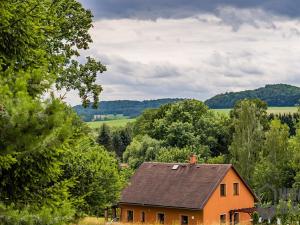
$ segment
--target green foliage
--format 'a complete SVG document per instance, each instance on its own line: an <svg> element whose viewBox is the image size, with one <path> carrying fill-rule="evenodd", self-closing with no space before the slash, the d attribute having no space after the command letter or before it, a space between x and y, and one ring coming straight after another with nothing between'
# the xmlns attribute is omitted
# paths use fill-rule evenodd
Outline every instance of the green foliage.
<svg viewBox="0 0 300 225"><path fill-rule="evenodd" d="M291 153L291 166L295 173L296 174L294 178L295 179L293 185L294 188L298 190L300 189L300 128L298 127L296 131L296 135L290 138L289 143L289 150Z"/></svg>
<svg viewBox="0 0 300 225"><path fill-rule="evenodd" d="M282 122L280 123L286 124L289 128L289 130L290 136L294 136L296 134L297 124L298 124L300 120L300 116L299 112L297 113L285 113L273 114L273 113L268 116L269 121L273 120L274 119L278 119Z"/></svg>
<svg viewBox="0 0 300 225"><path fill-rule="evenodd" d="M171 147L166 148L166 147L161 148L159 152L158 152L156 156L155 161L162 162L173 162L186 163L189 161L189 157L193 154L197 155L198 163L204 163L207 159L209 155L209 149L206 147L202 147L200 146L196 149L189 148L187 147L183 148Z"/></svg>
<svg viewBox="0 0 300 225"><path fill-rule="evenodd" d="M126 149L123 155L123 157L124 161L128 163L130 167L135 169L139 167L143 162L148 161L153 161L156 157L157 154L161 147L161 142L146 135L142 136L136 136L132 141L128 147Z"/></svg>
<svg viewBox="0 0 300 225"><path fill-rule="evenodd" d="M300 94L300 88L294 86L283 84L276 84L274 85L267 85L264 87L253 90L249 90L238 92L231 92L217 95L209 99L205 102L209 107L218 109L229 108L233 108L236 103L237 102L244 99L256 99L258 98L266 102L270 106L294 106L299 104Z"/></svg>
<svg viewBox="0 0 300 225"><path fill-rule="evenodd" d="M255 166L258 161L260 152L262 151L262 149L264 138L264 129L263 125L267 125L266 121L266 107L260 107L264 105L259 102L251 100L245 100L236 104L236 105L231 114L233 122L234 130L232 142L229 148L230 155L231 161L244 179L248 182L252 184L253 181L252 178Z"/></svg>
<svg viewBox="0 0 300 225"><path fill-rule="evenodd" d="M224 155L218 155L220 156L213 157L208 159L207 162L209 164L222 164L226 163L226 159Z"/></svg>
<svg viewBox="0 0 300 225"><path fill-rule="evenodd" d="M300 208L299 204L294 204L291 200L287 199L289 200L280 200L278 206L277 204L276 213L277 217L280 219L282 224L298 224L300 220Z"/></svg>
<svg viewBox="0 0 300 225"><path fill-rule="evenodd" d="M60 167L61 163L60 158L62 155L61 145L72 135L76 123L80 123L74 113L59 101L54 99L41 103L37 100L31 98L24 92L18 91L19 97L10 99L5 96L2 99L3 109L0 115L0 128L1 134L0 139L1 153L7 159L5 167L1 168L0 177L2 181L0 187L1 195L0 199L8 199L9 202L17 202L25 204L39 198L40 205L43 203L41 199L45 200L44 196L48 196L47 202L52 199L54 205L60 195L59 186L69 186L66 182L59 184L59 178L62 172ZM64 200L64 196L61 196L62 200ZM57 189L57 195L54 193Z"/></svg>
<svg viewBox="0 0 300 225"><path fill-rule="evenodd" d="M119 158L122 158L122 156L127 146L131 143L132 139L132 127L129 125L125 126L127 127L121 128L115 128L112 134L112 146L116 154Z"/></svg>
<svg viewBox="0 0 300 225"><path fill-rule="evenodd" d="M115 128L111 129L109 126L104 123L100 128L98 137L97 138L97 142L108 150L116 153L116 155L120 158L122 158L123 153L128 145L131 143L132 137L132 129L130 125L124 126L126 127Z"/></svg>
<svg viewBox="0 0 300 225"><path fill-rule="evenodd" d="M119 176L116 160L87 137L89 134L86 128L70 107L66 105L52 93L51 88L70 90L73 89L78 91L84 105L89 105L91 99L96 107L102 87L95 82L97 73L101 73L106 70L105 66L88 56L84 64L80 64L77 60L83 50L87 49L91 39L88 31L92 24L92 16L90 11L86 10L75 0L31 0L25 1L0 1L0 156L0 200L10 207L1 206L2 214L6 214L4 224L64 224L70 221L75 213L74 203L81 209L90 213L95 213L95 207L103 207L116 201L122 180ZM51 97L44 98L49 92Z"/></svg>
<svg viewBox="0 0 300 225"><path fill-rule="evenodd" d="M275 189L278 190L283 187L288 188L292 188L293 179L295 175L293 172L291 165L291 157L292 153L289 148L289 130L287 125L283 125L280 121L274 119L271 123L270 130L266 132L266 138L264 142L262 151L260 155L260 161L256 165L254 173L253 181L255 189L259 189L267 183ZM265 201L274 201L274 193L270 190L265 190L260 197Z"/></svg>
<svg viewBox="0 0 300 225"><path fill-rule="evenodd" d="M196 154L198 158L199 163L206 161L210 154L208 148L204 146L199 146L198 148L194 149L190 147L181 148L175 147L163 147L162 142L152 138L146 135L142 136L141 135L135 137L124 153L123 157L124 161L128 163L130 167L136 169L142 162L146 161L169 162L178 162L183 163L187 162L191 154Z"/></svg>
<svg viewBox="0 0 300 225"><path fill-rule="evenodd" d="M164 146L177 147L179 148L190 147L196 148L198 146L204 146L208 147L213 155L218 155L220 152L225 153L227 150L227 143L229 140L228 128L229 122L228 118L224 115L215 113L209 110L202 102L195 100L185 100L180 102L165 105L155 110L147 110L138 118L133 128L135 134L145 134L157 140L161 140Z"/></svg>
<svg viewBox="0 0 300 225"><path fill-rule="evenodd" d="M22 84L27 86L28 93L32 96L37 96L42 94L55 83L58 89L65 88L68 90L73 89L78 90L84 105L88 105L91 94L96 107L101 87L95 83L97 72L102 72L107 69L100 63L89 57L88 56L85 64L80 64L75 60L80 56L79 51L87 49L90 42L92 41L88 31L92 24L92 16L90 11L82 8L81 4L74 0L60 0L56 1L44 0L36 0L22 1L18 0L14 2L8 1L1 1L0 6L1 21L0 22L0 74L5 80L6 85L10 86L14 86L17 77L23 77L27 76L27 82Z"/></svg>
<svg viewBox="0 0 300 225"><path fill-rule="evenodd" d="M81 136L71 140L71 142L64 146L66 150L65 149L63 160L63 170L64 172L63 179L72 180L74 181L74 185L70 189L71 198L76 199L76 207L78 212L90 215L95 215L99 214L99 210L103 209L117 202L122 185L120 175L118 169L118 164L117 160L101 147L88 137Z"/></svg>
<svg viewBox="0 0 300 225"><path fill-rule="evenodd" d="M71 222L75 212L72 207L69 203L62 203L62 206L58 209L53 209L46 206L42 206L37 210L31 208L27 206L18 211L14 206L15 205L6 206L0 203L0 225L15 225L19 224L26 225L65 225Z"/></svg>
<svg viewBox="0 0 300 225"><path fill-rule="evenodd" d="M104 123L104 125L103 123L99 130L99 136L97 138L97 142L101 145L102 145L108 150L112 150L112 139L110 127Z"/></svg>

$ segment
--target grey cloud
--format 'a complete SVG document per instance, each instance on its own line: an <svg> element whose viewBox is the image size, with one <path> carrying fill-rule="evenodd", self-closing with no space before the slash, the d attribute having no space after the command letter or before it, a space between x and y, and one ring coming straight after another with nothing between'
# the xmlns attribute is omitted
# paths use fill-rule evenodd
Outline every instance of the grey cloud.
<svg viewBox="0 0 300 225"><path fill-rule="evenodd" d="M222 92L256 88L265 84L278 83L300 84L299 70L300 72L299 20L287 18L278 18L260 9L247 9L239 10L230 6L215 9L215 15L209 14L202 14L192 18L173 20L135 20L131 19L113 20L100 20L94 23L94 29L92 33L94 43L89 51L91 55L107 65L108 71L98 76L98 82L103 85L104 91L101 96L101 100L128 99L145 99L169 97L195 98L203 100ZM245 23L252 25L240 27ZM75 102L73 97L69 102Z"/></svg>
<svg viewBox="0 0 300 225"><path fill-rule="evenodd" d="M98 58L104 58L110 66L107 72L100 77L98 82L102 84L104 88L103 99L110 99L116 97L123 99L145 99L171 97L194 98L204 100L216 94L216 88L220 92L226 90L234 90L234 88L255 87L260 84L263 86L265 81L260 79L259 75L264 72L252 65L245 67L233 64L229 67L226 63L221 71L214 70L215 67L213 63L209 64L207 69L203 69L200 64L193 67L186 67L178 65L163 63L144 64L139 62L130 61L118 56L105 56L103 55ZM232 61L239 60L240 55L245 55L249 57L245 52L231 59Z"/></svg>
<svg viewBox="0 0 300 225"><path fill-rule="evenodd" d="M215 12L220 7L234 7L243 9L244 8L258 8L276 14L291 17L300 17L300 1L296 0L218 0L177 0L100 0L79 0L86 7L91 9L96 18L126 18L149 19L154 20L158 18L182 18L194 16L202 12Z"/></svg>
<svg viewBox="0 0 300 225"><path fill-rule="evenodd" d="M273 22L273 17L271 14L267 13L263 10L259 9L238 9L231 7L219 7L216 14L222 21L222 23L229 25L232 27L233 31L237 31L243 24L247 24L252 26L256 28L258 28L262 27L270 29L276 29L276 27L274 23Z"/></svg>
<svg viewBox="0 0 300 225"><path fill-rule="evenodd" d="M110 65L111 65L106 73L99 77L98 82L102 84L104 88L104 98L111 96L117 95L127 99L135 99L173 97L191 98L192 97L204 100L211 95L209 87L203 83L195 82L189 79L197 78L191 74L190 78L186 75L190 73L195 73L195 69L191 68L184 68L166 63L158 64L145 64L133 61L129 61L117 56L105 56L103 55L98 57L106 60L104 61Z"/></svg>

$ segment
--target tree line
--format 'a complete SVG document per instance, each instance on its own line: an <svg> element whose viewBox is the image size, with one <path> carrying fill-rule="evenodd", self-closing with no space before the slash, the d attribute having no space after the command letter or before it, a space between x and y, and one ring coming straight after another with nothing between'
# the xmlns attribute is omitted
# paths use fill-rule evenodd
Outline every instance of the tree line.
<svg viewBox="0 0 300 225"><path fill-rule="evenodd" d="M167 98L166 99L148 100L141 101L127 100L106 101L102 101L99 106L100 107L94 108L91 102L88 107L81 106L83 105L78 105L73 107L79 116L85 121L91 121L94 119L94 115L122 115L127 117L134 118L140 115L145 109L152 108L157 108L164 104L180 101L181 99L173 98L175 99Z"/></svg>
<svg viewBox="0 0 300 225"><path fill-rule="evenodd" d="M275 84L273 85L267 85L264 87L253 90L248 90L237 92L228 92L223 94L219 94L205 101L208 106L215 109L233 108L236 102L240 100L247 99L254 99L258 98L266 102L270 106L281 106L279 107L288 106L296 106L299 104L300 94L300 88L295 86L284 84Z"/></svg>

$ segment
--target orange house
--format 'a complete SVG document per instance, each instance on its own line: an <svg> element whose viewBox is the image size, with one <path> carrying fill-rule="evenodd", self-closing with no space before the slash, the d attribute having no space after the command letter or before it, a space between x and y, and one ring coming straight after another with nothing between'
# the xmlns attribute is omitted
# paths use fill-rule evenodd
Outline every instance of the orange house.
<svg viewBox="0 0 300 225"><path fill-rule="evenodd" d="M257 199L254 193L237 172L231 164L196 164L193 158L190 163L183 164L175 163L144 163L139 167L129 183L128 187L124 189L119 203L120 209L120 221L131 223L157 223L170 225L177 224L186 225L243 224L247 225L252 223L251 214L254 210L254 204Z"/></svg>

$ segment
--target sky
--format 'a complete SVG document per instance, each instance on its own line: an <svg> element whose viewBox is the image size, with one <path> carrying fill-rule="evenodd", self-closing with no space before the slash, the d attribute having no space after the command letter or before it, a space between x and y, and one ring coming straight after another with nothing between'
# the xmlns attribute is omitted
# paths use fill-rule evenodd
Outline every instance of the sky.
<svg viewBox="0 0 300 225"><path fill-rule="evenodd" d="M100 97L101 100L111 100L128 99L137 100L180 97L205 100L217 94L232 91L237 91L261 87L266 84L285 83L295 85L300 85L300 0L158 0L80 0L84 7L90 9L94 15L93 27L90 32L93 42L86 54L94 57L107 66L107 72L98 75L97 82L105 88ZM79 104L80 100L74 91L68 95L67 101L72 105Z"/></svg>

